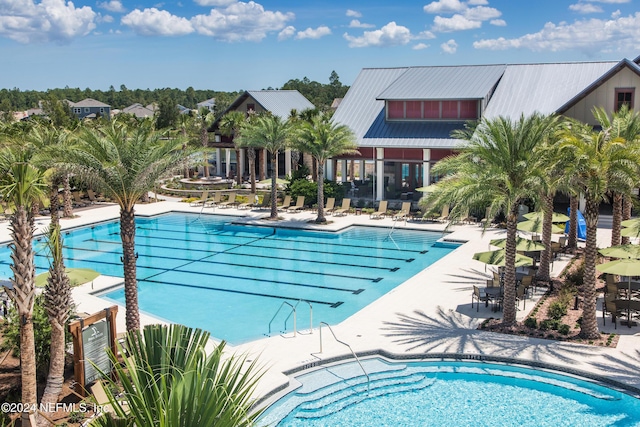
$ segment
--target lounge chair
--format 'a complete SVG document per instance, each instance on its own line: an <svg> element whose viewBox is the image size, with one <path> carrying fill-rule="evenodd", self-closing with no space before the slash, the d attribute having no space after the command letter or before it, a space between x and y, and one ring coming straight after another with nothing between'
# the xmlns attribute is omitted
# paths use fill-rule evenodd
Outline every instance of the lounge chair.
<svg viewBox="0 0 640 427"><path fill-rule="evenodd" d="M102 197L99 197L92 189L88 189L87 192L88 197L91 203L102 202L106 200Z"/></svg>
<svg viewBox="0 0 640 427"><path fill-rule="evenodd" d="M265 194L264 194L261 202L260 203L256 203L253 207L259 210L266 209L270 208L271 204L271 193L267 193Z"/></svg>
<svg viewBox="0 0 640 427"><path fill-rule="evenodd" d="M231 192L228 197L227 201L218 203L219 208L228 208L233 206L237 206L238 204L235 200L236 196L236 192Z"/></svg>
<svg viewBox="0 0 640 427"><path fill-rule="evenodd" d="M258 196L254 194L249 194L247 202L241 203L237 206L237 209L241 210L245 209L249 209L253 207L254 205L258 203Z"/></svg>
<svg viewBox="0 0 640 427"><path fill-rule="evenodd" d="M296 205L288 208L286 212L298 212L304 209L304 206L305 196L298 196L297 198Z"/></svg>
<svg viewBox="0 0 640 427"><path fill-rule="evenodd" d="M329 212L330 214L334 209L335 211L335 198L331 197L332 198L328 198L326 204L324 208L325 212Z"/></svg>
<svg viewBox="0 0 640 427"><path fill-rule="evenodd" d="M278 210L287 210L291 205L291 197L290 195L286 195L281 206L278 207Z"/></svg>
<svg viewBox="0 0 640 427"><path fill-rule="evenodd" d="M484 227L490 225L493 221L493 217L490 218L490 207L487 207L485 213L485 217L479 221L480 225Z"/></svg>
<svg viewBox="0 0 640 427"><path fill-rule="evenodd" d="M449 218L449 205L447 204L445 204L442 209L441 215L436 220L439 222L446 222Z"/></svg>
<svg viewBox="0 0 640 427"><path fill-rule="evenodd" d="M388 202L386 200L382 200L379 204L378 210L375 212L371 213L370 218L371 219L381 219L385 217L387 212L387 206Z"/></svg>
<svg viewBox="0 0 640 427"><path fill-rule="evenodd" d="M341 208L334 210L333 215L334 216L342 216L347 215L347 214L350 209L350 201L352 201L348 198L344 198L342 201L342 205Z"/></svg>
<svg viewBox="0 0 640 427"><path fill-rule="evenodd" d="M208 190L206 190L202 192L201 199L199 200L192 201L190 204L191 207L196 207L205 205L207 201L208 197Z"/></svg>
<svg viewBox="0 0 640 427"><path fill-rule="evenodd" d="M221 201L221 192L215 192L213 198L209 199L205 202L204 207L214 207L218 205Z"/></svg>
<svg viewBox="0 0 640 427"><path fill-rule="evenodd" d="M75 191L71 193L74 199L74 203L75 207L83 207L87 206L87 203L86 203L82 200L81 195L79 191Z"/></svg>
<svg viewBox="0 0 640 427"><path fill-rule="evenodd" d="M406 221L409 217L410 216L411 202L403 202L401 209L401 211L394 215L393 218L394 220L403 219Z"/></svg>

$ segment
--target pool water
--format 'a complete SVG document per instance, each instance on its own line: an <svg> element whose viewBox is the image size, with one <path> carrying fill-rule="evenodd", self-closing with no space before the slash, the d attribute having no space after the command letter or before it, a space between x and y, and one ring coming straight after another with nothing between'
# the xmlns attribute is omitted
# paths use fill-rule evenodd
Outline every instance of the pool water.
<svg viewBox="0 0 640 427"><path fill-rule="evenodd" d="M275 403L259 419L257 426L303 427L326 426L338 427L379 426L536 426L640 426L640 400L632 396L592 382L553 372L501 364L470 362L437 361L402 363L390 363L378 358L362 361L371 379L369 386L358 365L352 362L325 368L296 377L301 386Z"/></svg>
<svg viewBox="0 0 640 427"><path fill-rule="evenodd" d="M207 330L215 337L236 344L283 332L291 333L293 329L293 305L298 330L309 329L312 314L314 327L321 321L333 324L342 321L455 249L458 245L437 242L441 233L370 227L352 227L340 232L319 232L233 224L233 217L173 213L151 217L137 218L136 240L139 304L141 311L169 321ZM69 231L64 237L64 252L66 267L91 268L105 275L122 277L121 247L119 223L115 221ZM35 242L37 273L47 271L49 262L42 243ZM0 252L0 276L11 277L9 249L4 247ZM100 295L107 300L124 305L124 290L120 288Z"/></svg>

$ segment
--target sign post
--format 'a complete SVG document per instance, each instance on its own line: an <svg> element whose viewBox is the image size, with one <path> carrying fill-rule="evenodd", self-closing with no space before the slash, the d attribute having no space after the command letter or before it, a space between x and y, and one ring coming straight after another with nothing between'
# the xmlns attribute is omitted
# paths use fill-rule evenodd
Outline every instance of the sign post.
<svg viewBox="0 0 640 427"><path fill-rule="evenodd" d="M112 365L106 351L108 347L117 355L116 340L116 318L118 306L114 305L80 320L70 323L69 328L73 338L74 356L74 375L76 383L80 385L79 394L86 397L86 386L100 377L100 372L111 373Z"/></svg>

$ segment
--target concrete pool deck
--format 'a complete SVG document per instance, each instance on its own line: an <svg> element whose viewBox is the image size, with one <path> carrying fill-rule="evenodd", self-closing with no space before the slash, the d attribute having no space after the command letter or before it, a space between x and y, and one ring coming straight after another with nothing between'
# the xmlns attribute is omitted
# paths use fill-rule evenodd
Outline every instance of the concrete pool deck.
<svg viewBox="0 0 640 427"><path fill-rule="evenodd" d="M501 316L482 305L479 311L471 307L472 285L483 286L492 269L472 259L472 253L489 250L489 239L504 236L504 230L490 229L483 233L479 225L455 225L446 238L468 242L339 324L331 326L337 338L349 344L357 354L381 351L391 354L419 358L427 354L445 353L495 356L565 366L605 377L640 388L640 326L630 328L619 325L616 331L620 336L617 348L608 348L481 331L475 329L485 318ZM283 373L319 364L324 360L350 356L350 350L334 340L330 332L323 327L323 352L319 353L320 348L319 319L314 317L314 331L300 331L294 339L293 334L278 335L227 348L234 352L248 355L249 360L256 358L268 370L258 385L257 396L265 395L288 384L288 377ZM241 216L238 222L261 223L271 226L318 228L325 230L338 230L352 225L362 225L444 231L445 224L431 223L395 222L390 218L371 220L367 214L326 218L332 223L319 227L308 223L316 217L313 211L279 214L283 219L275 223L261 219L269 216L269 211L199 208L162 196L167 200L157 203L136 205L136 214L153 215L173 211ZM101 276L92 282L73 289L73 296L79 312L97 312L110 305L92 293L122 283L120 278ZM78 217L60 221L65 229L118 218L119 206L105 204L74 212ZM598 229L599 248L609 246L610 230ZM553 274L558 275L570 258L564 255L554 262ZM603 326L602 313L598 310L598 324L601 332L615 332L610 320ZM0 242L8 242L11 237L5 220L0 225ZM117 332L125 332L124 306L118 312ZM49 224L48 216L36 219L38 233ZM524 318L536 301L526 300L526 310L518 311L518 318ZM141 313L141 324L158 323L158 319ZM539 298L543 291L539 289L534 299ZM303 309L300 316L309 316Z"/></svg>

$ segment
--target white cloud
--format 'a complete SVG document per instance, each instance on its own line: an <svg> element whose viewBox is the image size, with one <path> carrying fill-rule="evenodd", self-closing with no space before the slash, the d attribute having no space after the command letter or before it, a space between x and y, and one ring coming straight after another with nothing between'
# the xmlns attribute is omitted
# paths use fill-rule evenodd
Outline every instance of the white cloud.
<svg viewBox="0 0 640 427"><path fill-rule="evenodd" d="M95 29L96 25L97 14L88 6L76 8L73 3L62 0L43 0L37 4L30 0L0 0L0 35L22 43L42 42L55 41L61 43L67 43L75 38L85 36Z"/></svg>
<svg viewBox="0 0 640 427"><path fill-rule="evenodd" d="M418 43L411 48L414 50L422 50L428 48L430 45L423 43Z"/></svg>
<svg viewBox="0 0 640 427"><path fill-rule="evenodd" d="M505 20L501 19L495 19L490 21L490 24L496 26L507 26L507 24Z"/></svg>
<svg viewBox="0 0 640 427"><path fill-rule="evenodd" d="M482 6L472 8L468 9L464 12L464 17L470 20L484 21L500 17L503 14L495 8L486 7Z"/></svg>
<svg viewBox="0 0 640 427"><path fill-rule="evenodd" d="M458 45L457 44L454 39L450 39L450 40L440 45L440 46L444 53L452 54L456 53Z"/></svg>
<svg viewBox="0 0 640 427"><path fill-rule="evenodd" d="M349 28L371 28L375 26L372 24L361 23L359 20L355 19L353 21L352 19L349 25Z"/></svg>
<svg viewBox="0 0 640 427"><path fill-rule="evenodd" d="M431 29L436 32L449 32L473 29L481 28L482 23L481 21L471 20L459 14L455 14L450 18L444 18L437 15L434 19L434 24Z"/></svg>
<svg viewBox="0 0 640 427"><path fill-rule="evenodd" d="M431 31L429 31L425 30L413 38L418 39L432 39L436 37Z"/></svg>
<svg viewBox="0 0 640 427"><path fill-rule="evenodd" d="M194 31L192 24L185 18L176 16L166 11L161 11L155 8L147 8L142 11L136 9L124 16L121 20L122 24L131 28L138 34L148 36L179 36L188 34Z"/></svg>
<svg viewBox="0 0 640 427"><path fill-rule="evenodd" d="M464 11L467 7L465 4L458 0L440 0L428 4L423 7L424 12L433 14L444 13L448 13L459 12Z"/></svg>
<svg viewBox="0 0 640 427"><path fill-rule="evenodd" d="M277 11L266 11L262 5L249 1L248 3L240 2L234 3L223 9L212 9L209 15L197 15L191 19L191 23L198 33L204 35L231 42L238 41L260 41L270 32L278 32L285 28L287 21L294 19L294 13L284 13Z"/></svg>
<svg viewBox="0 0 640 427"><path fill-rule="evenodd" d="M332 34L330 28L326 26L321 26L315 29L309 27L303 31L299 31L296 35L295 39L308 39L306 38L314 39L318 39L324 36Z"/></svg>
<svg viewBox="0 0 640 427"><path fill-rule="evenodd" d="M470 5L487 5L489 4L487 0L469 0L468 3Z"/></svg>
<svg viewBox="0 0 640 427"><path fill-rule="evenodd" d="M407 27L397 25L393 20L379 30L365 31L363 35L359 37L350 36L347 32L343 36L348 42L349 47L362 47L377 46L382 47L400 45L405 45L411 41L412 37L410 31Z"/></svg>
<svg viewBox="0 0 640 427"><path fill-rule="evenodd" d="M288 39L295 35L296 30L294 26L288 26L279 32L278 36L278 40L280 41Z"/></svg>
<svg viewBox="0 0 640 427"><path fill-rule="evenodd" d="M585 1L592 2L609 4L622 4L631 2L631 0L587 0Z"/></svg>
<svg viewBox="0 0 640 427"><path fill-rule="evenodd" d="M572 49L579 49L588 54L593 54L597 52L622 52L637 51L640 47L640 11L632 15L609 20L593 19L585 19L576 21L571 24L564 22L558 24L548 23L539 32L512 39L501 38L495 39L487 39L474 42L473 46L478 49L500 50L513 49L528 49L532 51L560 51Z"/></svg>
<svg viewBox="0 0 640 427"><path fill-rule="evenodd" d="M121 1L117 0L110 0L112 1L99 2L97 3L98 7L102 8L110 12L117 13L121 13L125 12L125 8L123 6Z"/></svg>
<svg viewBox="0 0 640 427"><path fill-rule="evenodd" d="M362 15L360 12L354 10L348 9L346 12L346 16L349 17L359 18L363 16Z"/></svg>
<svg viewBox="0 0 640 427"><path fill-rule="evenodd" d="M195 3L201 6L202 6L225 7L237 2L237 0L195 0Z"/></svg>
<svg viewBox="0 0 640 427"><path fill-rule="evenodd" d="M576 3L578 4L573 4L568 7L572 11L584 14L595 13L599 13L603 12L603 9L599 6L594 5L589 3Z"/></svg>
<svg viewBox="0 0 640 427"><path fill-rule="evenodd" d="M96 19L98 21L96 22L107 23L111 23L115 20L114 19L111 15L103 15L99 14Z"/></svg>

